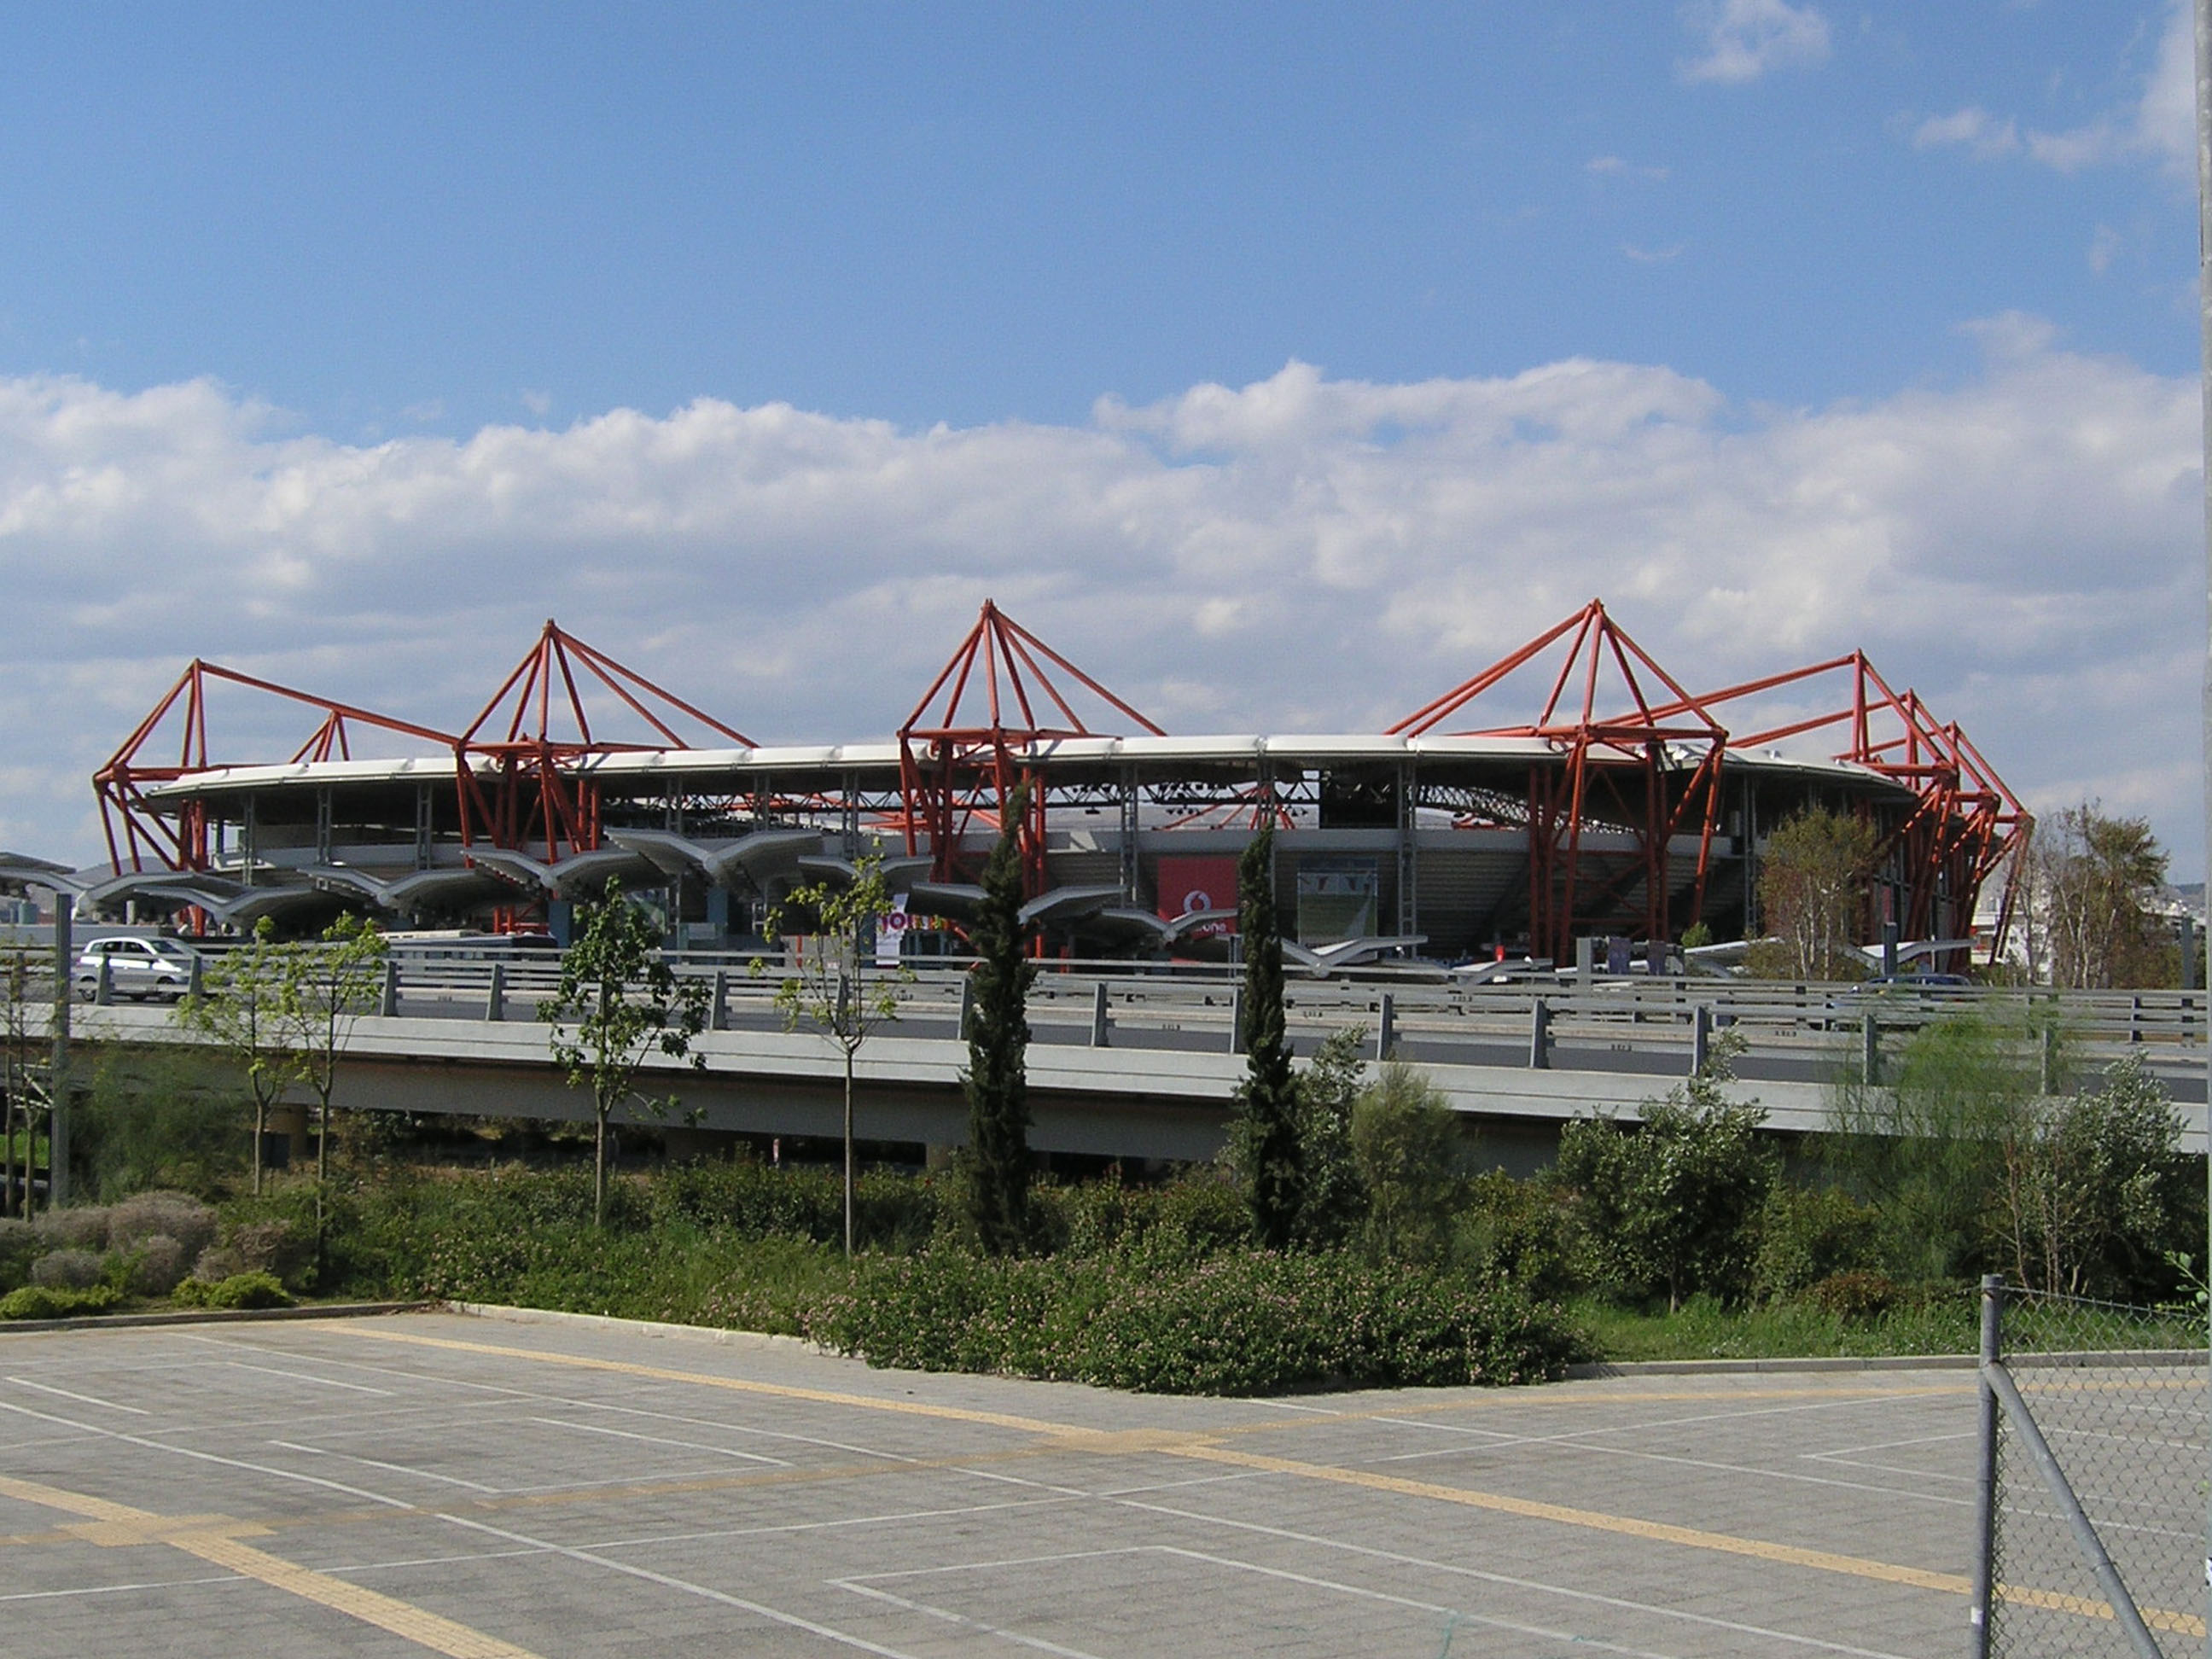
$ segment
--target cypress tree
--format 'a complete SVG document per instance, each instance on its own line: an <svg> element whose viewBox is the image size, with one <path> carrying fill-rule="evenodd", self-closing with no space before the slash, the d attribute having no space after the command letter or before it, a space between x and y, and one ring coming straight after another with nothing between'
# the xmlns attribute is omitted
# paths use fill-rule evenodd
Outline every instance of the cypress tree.
<svg viewBox="0 0 2212 1659"><path fill-rule="evenodd" d="M1032 1242L1024 1052L1030 1036L1024 1000L1036 968L1025 954L1019 833L1029 793L1025 784L1017 788L1006 807L1002 833L982 875L983 895L971 936L978 960L971 971L975 994L968 1030L969 1065L963 1079L970 1112L967 1196L969 1218L984 1250L994 1255L1019 1253Z"/></svg>
<svg viewBox="0 0 2212 1659"><path fill-rule="evenodd" d="M1306 1174L1300 1134L1301 1106L1285 1028L1281 938L1273 887L1273 834L1267 827L1249 843L1239 861L1239 926L1243 953L1243 982L1239 1032L1248 1059L1248 1076L1240 1088L1233 1133L1235 1159L1245 1180L1255 1237L1267 1249L1285 1249L1294 1240L1305 1202Z"/></svg>

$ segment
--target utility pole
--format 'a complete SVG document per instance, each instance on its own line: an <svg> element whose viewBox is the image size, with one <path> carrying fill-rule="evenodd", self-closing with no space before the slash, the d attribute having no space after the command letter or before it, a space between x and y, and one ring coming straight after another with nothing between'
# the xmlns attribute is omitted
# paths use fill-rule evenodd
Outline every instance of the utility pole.
<svg viewBox="0 0 2212 1659"><path fill-rule="evenodd" d="M53 1008L51 1024L52 1046L49 1075L49 1208L59 1207L69 1202L69 1152L70 1055L74 894L57 885L53 930ZM27 1204L30 1174L26 1169Z"/></svg>
<svg viewBox="0 0 2212 1659"><path fill-rule="evenodd" d="M2208 604L2212 604L2212 0L2194 0L2197 170L2199 194L2200 328L2204 370L2202 378L2203 422L2206 548ZM2202 738L2205 764L2205 826L2207 868L2212 871L2212 634L2208 634ZM2206 1524L2207 1655L2212 1659L2212 1483L2209 1483ZM2208 1191L2212 1191L2212 1042L2208 1042L2207 1169ZM2204 1272L2212 1273L2212 1224L2208 1224Z"/></svg>

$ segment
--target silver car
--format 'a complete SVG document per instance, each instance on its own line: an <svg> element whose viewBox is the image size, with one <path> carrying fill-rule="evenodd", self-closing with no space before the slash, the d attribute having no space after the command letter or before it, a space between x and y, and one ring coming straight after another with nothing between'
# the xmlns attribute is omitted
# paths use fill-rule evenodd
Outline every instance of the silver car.
<svg viewBox="0 0 2212 1659"><path fill-rule="evenodd" d="M112 997L177 1001L190 991L195 953L176 942L166 939L111 938L92 939L81 952L71 982L78 1000L90 1002L97 997L104 964Z"/></svg>

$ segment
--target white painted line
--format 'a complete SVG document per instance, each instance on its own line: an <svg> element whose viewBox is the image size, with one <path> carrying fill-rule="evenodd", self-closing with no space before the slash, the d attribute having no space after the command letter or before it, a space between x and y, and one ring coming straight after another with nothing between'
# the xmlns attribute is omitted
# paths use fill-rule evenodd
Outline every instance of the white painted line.
<svg viewBox="0 0 2212 1659"><path fill-rule="evenodd" d="M153 1414L143 1409L34 1382L19 1376L10 1376L5 1380L18 1386L109 1410L139 1415Z"/></svg>
<svg viewBox="0 0 2212 1659"><path fill-rule="evenodd" d="M849 1580L831 1581L834 1587L980 1633L1066 1659L1098 1659L1098 1656L977 1620L950 1611L909 1600Z"/></svg>
<svg viewBox="0 0 2212 1659"><path fill-rule="evenodd" d="M268 1444L313 1455L332 1457L397 1474L459 1486L490 1495L499 1495L500 1488L404 1465L380 1461L282 1440L270 1440Z"/></svg>
<svg viewBox="0 0 2212 1659"><path fill-rule="evenodd" d="M915 1659L915 1656L781 1610L679 1578L644 1569L592 1552L542 1540L459 1516L441 1513L438 1517L450 1523L708 1600L887 1659Z"/></svg>
<svg viewBox="0 0 2212 1659"><path fill-rule="evenodd" d="M586 1547L597 1549L639 1548L657 1545L719 1540L746 1537L822 1531L1064 1505L1073 1499L1051 1498L817 1521L599 1540Z"/></svg>
<svg viewBox="0 0 2212 1659"><path fill-rule="evenodd" d="M299 1381L332 1389L391 1398L391 1390L339 1381L326 1377L231 1360L218 1362L226 1367Z"/></svg>
<svg viewBox="0 0 2212 1659"><path fill-rule="evenodd" d="M726 1457L787 1468L793 1467L788 1461L695 1442L681 1440L541 1417L531 1417L526 1421L580 1432L708 1453Z"/></svg>
<svg viewBox="0 0 2212 1659"><path fill-rule="evenodd" d="M81 1430L91 1435L132 1444L150 1450L232 1468L336 1491L392 1508L413 1511L421 1506L362 1488L310 1475L182 1447L55 1416L0 1401L0 1409Z"/></svg>
<svg viewBox="0 0 2212 1659"><path fill-rule="evenodd" d="M42 1591L0 1594L0 1603L71 1598L170 1589L185 1587L247 1583L243 1575L225 1574L216 1576L174 1580L94 1586Z"/></svg>
<svg viewBox="0 0 2212 1659"><path fill-rule="evenodd" d="M1901 1656L1622 1597L1491 1571L1257 1522L1126 1499L1113 1499L1125 1507L1317 1547L1342 1553L1471 1578L1480 1582L1616 1608L1644 1617L1658 1617L1755 1636L1858 1659L1907 1659Z"/></svg>

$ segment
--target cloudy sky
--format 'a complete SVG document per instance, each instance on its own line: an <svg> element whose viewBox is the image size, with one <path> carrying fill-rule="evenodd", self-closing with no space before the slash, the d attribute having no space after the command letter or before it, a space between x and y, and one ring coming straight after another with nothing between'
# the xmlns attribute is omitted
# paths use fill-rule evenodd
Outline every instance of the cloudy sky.
<svg viewBox="0 0 2212 1659"><path fill-rule="evenodd" d="M1712 685L1860 647L1966 728L2033 805L2094 798L2150 817L2190 878L2202 868L2197 701L2205 629L2186 9L2159 0L1958 0L1952 5L1563 0L1524 5L734 8L13 9L0 15L0 846L88 860L97 845L86 776L194 654L443 726L465 723L549 615L763 741L887 735L988 594L1173 732L1374 729L1595 595L1685 681ZM218 759L289 753L301 726L242 700L215 711Z"/></svg>

